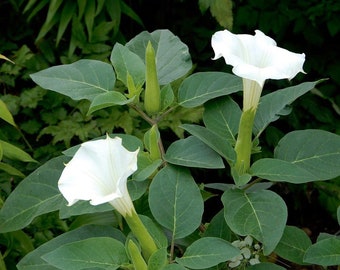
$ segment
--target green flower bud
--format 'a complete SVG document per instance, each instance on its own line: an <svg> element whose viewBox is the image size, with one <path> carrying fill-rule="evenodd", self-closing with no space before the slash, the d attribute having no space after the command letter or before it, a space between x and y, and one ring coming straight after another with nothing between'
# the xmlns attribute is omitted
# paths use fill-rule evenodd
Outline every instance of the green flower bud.
<svg viewBox="0 0 340 270"><path fill-rule="evenodd" d="M145 270L147 270L147 265L145 261L142 256L140 251L136 244L131 240L129 240L128 245L128 249L132 262L134 266L134 269Z"/></svg>
<svg viewBox="0 0 340 270"><path fill-rule="evenodd" d="M150 41L149 40L146 50L145 58L146 66L146 83L144 101L144 107L146 112L151 115L155 114L159 112L161 108L160 93L160 88L157 75L156 63L155 52Z"/></svg>

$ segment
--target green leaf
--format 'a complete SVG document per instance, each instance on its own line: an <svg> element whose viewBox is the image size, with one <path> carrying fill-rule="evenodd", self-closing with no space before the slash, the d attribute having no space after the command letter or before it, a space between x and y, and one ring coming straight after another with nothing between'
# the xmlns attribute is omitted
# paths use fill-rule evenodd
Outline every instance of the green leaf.
<svg viewBox="0 0 340 270"><path fill-rule="evenodd" d="M109 107L117 105L124 105L132 102L134 100L132 99L127 99L122 93L115 91L111 91L101 94L97 95L93 100L90 105L89 110L87 114L89 115L98 110Z"/></svg>
<svg viewBox="0 0 340 270"><path fill-rule="evenodd" d="M58 31L56 39L56 45L57 47L59 43L73 16L76 10L77 6L77 4L73 1L68 1L70 2L66 2L61 13L61 18L59 24Z"/></svg>
<svg viewBox="0 0 340 270"><path fill-rule="evenodd" d="M124 244L114 238L104 237L94 237L65 244L50 252L41 257L50 264L60 269L67 270L79 270L89 268L96 268L110 270L118 269L121 265L129 262L125 249Z"/></svg>
<svg viewBox="0 0 340 270"><path fill-rule="evenodd" d="M25 162L38 162L32 158L29 154L17 147L4 141L0 140L0 145L2 149L3 153L3 157L4 156L12 160L17 160Z"/></svg>
<svg viewBox="0 0 340 270"><path fill-rule="evenodd" d="M171 85L172 84L167 84L161 88L161 109L162 111L169 107L174 101L175 96L174 95Z"/></svg>
<svg viewBox="0 0 340 270"><path fill-rule="evenodd" d="M315 87L315 86L319 81L315 82L307 82L294 86L279 90L261 97L259 105L256 114L254 122L253 132L257 137L261 134L268 124L279 119L280 115L286 115L287 109L286 111L287 106L297 99L299 97L306 93Z"/></svg>
<svg viewBox="0 0 340 270"><path fill-rule="evenodd" d="M225 96L227 97L222 97L210 101L205 104L205 109L203 115L203 121L206 127L210 130L214 132L224 138L228 140L230 144L234 145L236 141L235 136L237 134L240 120L242 112L240 108L237 103L230 98L231 97Z"/></svg>
<svg viewBox="0 0 340 270"><path fill-rule="evenodd" d="M228 227L224 217L224 212L222 208L214 217L213 217L203 235L205 237L217 237L223 239L227 241L231 241L232 240L232 236L233 234L229 227Z"/></svg>
<svg viewBox="0 0 340 270"><path fill-rule="evenodd" d="M219 72L199 72L190 76L184 80L180 86L178 96L178 104L184 107L189 108L198 106L214 98L228 95L235 92L242 91L243 87L241 78L231 74Z"/></svg>
<svg viewBox="0 0 340 270"><path fill-rule="evenodd" d="M274 152L274 157L280 159L290 162L297 165L312 174L320 180L326 180L334 178L340 175L340 136L323 130L303 130L299 131L293 131L284 136L280 141Z"/></svg>
<svg viewBox="0 0 340 270"><path fill-rule="evenodd" d="M167 265L160 270L184 270L189 269L181 265L177 264L170 264L168 265Z"/></svg>
<svg viewBox="0 0 340 270"><path fill-rule="evenodd" d="M151 255L150 259L148 261L148 270L159 270L164 268L168 263L167 253L167 249L165 248L161 248Z"/></svg>
<svg viewBox="0 0 340 270"><path fill-rule="evenodd" d="M216 0L211 2L210 9L211 13L213 16L222 27L231 30L233 25L233 11L232 13L233 2L230 0Z"/></svg>
<svg viewBox="0 0 340 270"><path fill-rule="evenodd" d="M158 79L160 85L166 85L187 74L192 67L191 59L187 45L182 42L178 37L168 30L157 30L151 33L144 31L129 41L126 45L130 50L138 55L145 63L145 51L149 40L151 42L156 54L156 64Z"/></svg>
<svg viewBox="0 0 340 270"><path fill-rule="evenodd" d="M25 176L24 174L17 169L10 165L2 162L0 162L0 171L4 171L10 175L18 176L24 178ZM1 213L0 215L0 225L1 223ZM1 224L0 226L0 231L1 229Z"/></svg>
<svg viewBox="0 0 340 270"><path fill-rule="evenodd" d="M224 262L240 254L240 250L232 245L228 242L222 239L215 237L204 237L192 243L187 249L181 258L176 258L176 262L182 265L191 269L203 269L214 266L222 262Z"/></svg>
<svg viewBox="0 0 340 270"><path fill-rule="evenodd" d="M57 237L49 241L35 249L34 251L28 254L19 262L17 266L18 270L54 270L59 269L50 265L40 257L44 255L53 251L59 247L65 245L65 244L74 242L94 237L111 237L116 239L125 244L125 237L122 232L115 228L111 226L95 225L86 225L76 229L72 230Z"/></svg>
<svg viewBox="0 0 340 270"><path fill-rule="evenodd" d="M275 249L283 234L287 219L287 209L285 203L280 196L273 192L268 190L262 190L252 193L247 193L241 190L231 189L224 192L222 199L224 207L224 211L226 222L233 232L239 235L244 236L250 235L262 243L264 248L264 254L268 255Z"/></svg>
<svg viewBox="0 0 340 270"><path fill-rule="evenodd" d="M8 109L5 103L0 99L0 118L2 119L13 126L16 127L16 125L15 123L12 115Z"/></svg>
<svg viewBox="0 0 340 270"><path fill-rule="evenodd" d="M75 100L87 99L92 101L96 96L113 90L115 82L115 75L111 65L97 60L80 60L74 63L65 65L54 66L30 75L33 81L42 87L70 97Z"/></svg>
<svg viewBox="0 0 340 270"><path fill-rule="evenodd" d="M337 209L337 219L339 226L340 224L340 204Z"/></svg>
<svg viewBox="0 0 340 270"><path fill-rule="evenodd" d="M310 239L304 231L296 227L292 226L286 226L282 237L275 250L275 252L281 257L289 261L299 264L303 265L303 259L306 251L312 244Z"/></svg>
<svg viewBox="0 0 340 270"><path fill-rule="evenodd" d="M67 162L68 158L62 157L58 157L49 161L40 167L24 179L8 197L0 211L0 233L18 230L26 226L36 217L45 213L48 213L59 209L63 199L61 194L58 189L57 184L65 163Z"/></svg>
<svg viewBox="0 0 340 270"><path fill-rule="evenodd" d="M249 266L245 269L250 270L270 270L268 269L273 270L286 270L286 268L280 266L272 263L266 262L262 262L264 263L257 264L250 266Z"/></svg>
<svg viewBox="0 0 340 270"><path fill-rule="evenodd" d="M140 57L133 52L128 49L129 48L118 43L116 43L112 51L110 59L113 66L117 75L117 78L125 84L125 86L128 86L128 80L127 82L128 73L132 77L134 84L137 89L141 89L145 81L145 65Z"/></svg>
<svg viewBox="0 0 340 270"><path fill-rule="evenodd" d="M190 137L176 141L169 146L164 157L167 162L177 165L185 166L189 167L208 168L224 168L223 159L213 150L200 140L193 136Z"/></svg>
<svg viewBox="0 0 340 270"><path fill-rule="evenodd" d="M203 142L224 158L230 163L234 162L236 158L236 154L233 148L226 139L218 135L212 131L204 127L198 125L184 124L179 127L183 128L191 134Z"/></svg>
<svg viewBox="0 0 340 270"><path fill-rule="evenodd" d="M286 182L298 184L300 183L304 183L312 181L316 181L319 179L310 173L296 164L282 160L278 159L269 158L265 158L256 161L251 167L249 172L253 176L255 176L272 181L279 182Z"/></svg>
<svg viewBox="0 0 340 270"><path fill-rule="evenodd" d="M325 239L317 242L308 248L305 255L304 260L304 262L309 263L321 265L325 266L340 265L340 239L335 237L330 237L332 238Z"/></svg>
<svg viewBox="0 0 340 270"><path fill-rule="evenodd" d="M149 194L149 203L152 214L159 224L160 224L171 231L174 239L182 238L190 234L198 228L200 224L203 212L203 200L200 192L194 180L187 169L168 165L158 172L151 183Z"/></svg>

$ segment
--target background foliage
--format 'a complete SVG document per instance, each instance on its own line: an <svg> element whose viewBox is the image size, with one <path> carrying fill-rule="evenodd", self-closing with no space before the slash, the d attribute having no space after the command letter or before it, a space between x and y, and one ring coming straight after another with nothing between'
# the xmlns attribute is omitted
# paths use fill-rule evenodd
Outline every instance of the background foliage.
<svg viewBox="0 0 340 270"><path fill-rule="evenodd" d="M0 4L0 53L13 60L15 64L1 60L0 71L0 96L15 120L17 128L0 119L0 139L24 150L40 163L22 161L4 157L4 161L26 175L68 147L106 133L119 132L140 136L147 127L143 121L124 109L114 107L96 112L93 117L86 114L89 105L87 101L76 102L68 98L36 86L28 75L54 65L71 63L81 58L109 61L110 52L116 41L123 44L143 30L169 29L188 45L195 67L195 71L213 70L228 71L223 61L210 61L213 56L210 44L211 35L216 31L227 27L235 33L246 33L253 34L255 29L259 29L276 40L279 46L300 53L304 52L307 56L304 68L307 74L298 76L295 80L316 80L322 78L329 79L292 104L294 110L265 131L266 142L260 155L267 155L266 148L272 150L285 132L297 129L317 128L340 134L340 68L338 43L340 28L340 3L335 0L313 0L309 1L277 0L233 0L231 13L229 8L223 9L219 7L231 7L229 0L168 0L164 1L148 0L103 0L91 1L53 0L49 1L21 0L3 0ZM290 208L290 223L306 229L314 238L321 229L334 233L337 229L335 219L327 213L334 213L340 199L340 181L333 181L309 184L298 187L288 184L276 186ZM36 247L52 238L65 228L64 221L59 220L55 213L42 218L37 218L26 230L0 235L1 252L8 266ZM185 134L177 127L182 123L200 122L202 111L181 109L171 113L162 129L168 130L168 140ZM0 172L0 198L3 202L22 177ZM197 170L193 172L197 181L208 183L211 177L219 179L229 177L218 171L215 176L209 172ZM204 213L207 218L211 217L218 208L218 200L208 200L211 205L211 213ZM289 82L271 82L266 85L266 92L277 86L288 86ZM107 222L104 217L100 217L103 223Z"/></svg>

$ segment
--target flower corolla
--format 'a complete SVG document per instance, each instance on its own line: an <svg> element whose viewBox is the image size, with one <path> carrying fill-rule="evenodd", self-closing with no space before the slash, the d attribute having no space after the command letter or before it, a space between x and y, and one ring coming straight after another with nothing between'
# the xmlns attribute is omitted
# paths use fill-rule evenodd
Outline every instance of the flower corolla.
<svg viewBox="0 0 340 270"><path fill-rule="evenodd" d="M127 178L137 170L137 157L139 149L130 153L122 144L122 139L118 137L111 138L107 135L106 139L102 139L86 142L82 144L69 163L65 166L58 183L59 190L68 202L69 207L79 200L89 200L91 205L97 205L109 202L122 216L130 215L135 212L134 207L127 188Z"/></svg>
<svg viewBox="0 0 340 270"><path fill-rule="evenodd" d="M226 63L233 66L232 72L236 75L243 78L244 88L245 92L248 88L251 93L244 93L244 101L250 104L244 104L245 110L252 108L257 106L265 80L270 79L293 79L299 72L303 72L303 66L305 59L305 54L300 54L294 53L282 48L278 47L275 41L257 29L254 36L246 34L234 34L227 30L223 30L215 33L212 37L211 44L215 54L214 60L223 57ZM249 99L247 102L245 99Z"/></svg>

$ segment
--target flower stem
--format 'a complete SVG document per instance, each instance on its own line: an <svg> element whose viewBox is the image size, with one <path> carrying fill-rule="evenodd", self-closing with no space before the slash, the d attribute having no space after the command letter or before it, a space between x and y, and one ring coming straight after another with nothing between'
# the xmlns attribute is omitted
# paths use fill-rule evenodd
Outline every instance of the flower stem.
<svg viewBox="0 0 340 270"><path fill-rule="evenodd" d="M236 162L234 168L237 174L241 176L249 171L250 165L250 160L252 148L252 132L253 126L256 110L250 109L242 113L240 121L239 128L235 149L237 156Z"/></svg>
<svg viewBox="0 0 340 270"><path fill-rule="evenodd" d="M142 250L142 252L146 260L147 261L152 254L156 251L157 251L157 247L153 239L142 222L138 215L134 210L131 215L127 215L126 214L125 219L129 227L138 240L141 246Z"/></svg>

